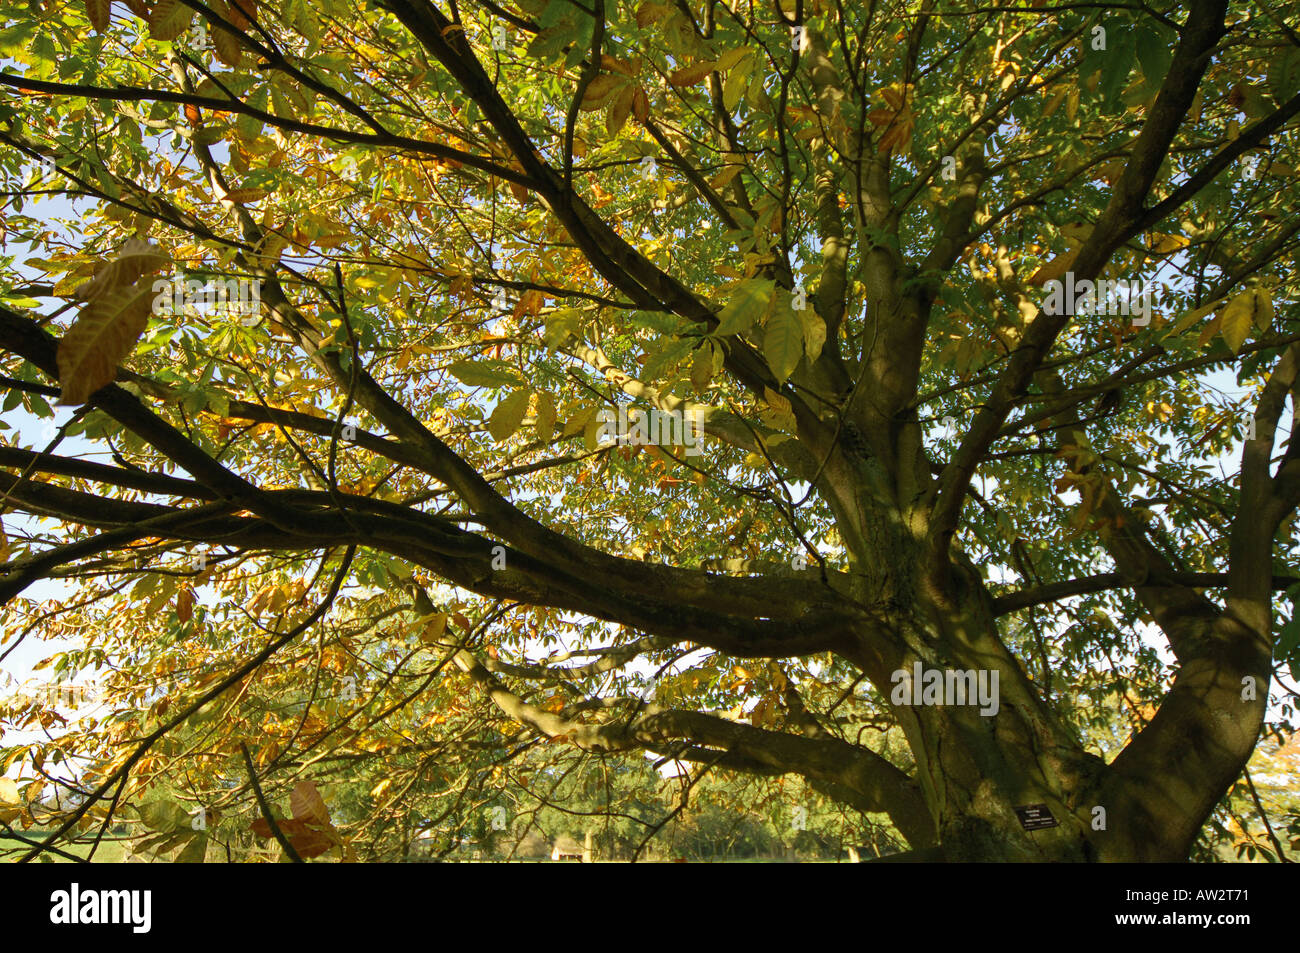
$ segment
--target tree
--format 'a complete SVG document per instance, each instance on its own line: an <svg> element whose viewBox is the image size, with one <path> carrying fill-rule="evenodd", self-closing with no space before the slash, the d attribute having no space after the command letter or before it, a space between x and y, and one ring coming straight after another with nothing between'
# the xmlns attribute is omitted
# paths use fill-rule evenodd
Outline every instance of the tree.
<svg viewBox="0 0 1300 953"><path fill-rule="evenodd" d="M61 757L79 766L63 783L90 795L48 841L91 829L162 781L257 819L253 780L277 803L306 779L377 778L340 835L382 855L435 828L451 851L494 804L534 811L567 764L651 755L694 765L688 786L707 772L801 776L811 789L867 817L885 815L916 858L1077 861L1187 859L1261 737L1289 733L1298 626L1274 626L1294 586L1300 443L1290 440L1300 360L1294 273L1300 38L1273 3L975 7L944 0L881 3L556 0L283 3L90 0L84 6L5 3L1 77L7 244L0 323L5 411L30 414L0 449L8 537L0 586L8 640L77 635L59 671L104 670L113 715L7 749L5 762L48 773ZM29 435L55 398L77 410L39 441ZM39 705L9 712L13 723L59 729Z"/></svg>

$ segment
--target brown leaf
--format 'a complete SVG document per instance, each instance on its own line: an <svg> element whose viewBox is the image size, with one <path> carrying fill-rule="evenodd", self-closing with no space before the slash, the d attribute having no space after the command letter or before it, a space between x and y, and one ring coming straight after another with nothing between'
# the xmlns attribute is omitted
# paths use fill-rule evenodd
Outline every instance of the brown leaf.
<svg viewBox="0 0 1300 953"><path fill-rule="evenodd" d="M622 77L606 73L597 76L588 84L584 92L580 107L581 111L592 111L603 107L609 98L627 81Z"/></svg>
<svg viewBox="0 0 1300 953"><path fill-rule="evenodd" d="M245 610L253 615L258 615L266 609L277 588L273 585L265 585L254 594L253 598L245 605Z"/></svg>
<svg viewBox="0 0 1300 953"><path fill-rule="evenodd" d="M213 25L211 31L216 57L224 64L233 67L238 67L241 63L243 51L241 41L237 36L222 28ZM228 6L220 0L214 0L211 5L214 11L222 18L233 22L234 16Z"/></svg>
<svg viewBox="0 0 1300 953"><path fill-rule="evenodd" d="M338 835L331 827L322 827L318 823L296 819L277 819L276 825L285 838L303 858L311 858L321 855L340 842ZM274 835L270 825L264 817L259 817L250 824L250 830L259 837L270 840Z"/></svg>
<svg viewBox="0 0 1300 953"><path fill-rule="evenodd" d="M602 70L619 72L629 77L635 77L637 72L637 68L634 64L627 61L621 60L607 54L602 54L601 59L601 66Z"/></svg>
<svg viewBox="0 0 1300 953"><path fill-rule="evenodd" d="M267 189L255 188L240 188L227 191L226 198L230 201L240 204L245 204L255 202L265 197L268 193Z"/></svg>
<svg viewBox="0 0 1300 953"><path fill-rule="evenodd" d="M106 33L110 18L110 0L85 0L85 5L88 18L97 33L102 34Z"/></svg>
<svg viewBox="0 0 1300 953"><path fill-rule="evenodd" d="M669 77L669 83L675 86L685 87L695 85L704 79L717 68L717 61L707 61L675 70Z"/></svg>
<svg viewBox="0 0 1300 953"><path fill-rule="evenodd" d="M242 30L248 28L256 16L256 0L230 0L228 19L233 25Z"/></svg>
<svg viewBox="0 0 1300 953"><path fill-rule="evenodd" d="M330 817L328 808L314 783L308 779L298 783L291 792L290 799L291 811L295 820L306 823L314 822L318 825L330 825Z"/></svg>
<svg viewBox="0 0 1300 953"><path fill-rule="evenodd" d="M188 622L192 618L194 601L194 592L191 588L187 587L178 592L176 603L176 609L177 615L181 622Z"/></svg>
<svg viewBox="0 0 1300 953"><path fill-rule="evenodd" d="M291 835L286 834L289 841L297 851L301 857L307 859L322 855L339 843L337 836L331 836L332 832L308 828L302 832Z"/></svg>
<svg viewBox="0 0 1300 953"><path fill-rule="evenodd" d="M638 89L626 85L612 100L607 111L606 122L607 133L612 138L618 135L631 112L632 104Z"/></svg>
<svg viewBox="0 0 1300 953"><path fill-rule="evenodd" d="M73 326L59 342L57 356L61 393L58 404L74 406L85 404L91 395L115 379L118 364L129 354L147 325L155 293L147 286L132 286L107 291L86 304Z"/></svg>
<svg viewBox="0 0 1300 953"><path fill-rule="evenodd" d="M644 89L638 86L634 92L632 102L632 112L638 122L645 123L649 116L650 112L650 107L648 97Z"/></svg>

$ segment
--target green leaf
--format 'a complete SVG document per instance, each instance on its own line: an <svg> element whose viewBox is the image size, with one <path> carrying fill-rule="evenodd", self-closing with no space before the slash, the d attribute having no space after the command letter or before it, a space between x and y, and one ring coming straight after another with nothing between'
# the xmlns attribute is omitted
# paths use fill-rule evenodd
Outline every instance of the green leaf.
<svg viewBox="0 0 1300 953"><path fill-rule="evenodd" d="M769 365L779 382L784 382L796 368L803 354L803 327L787 301L779 301L768 318L763 343L763 351Z"/></svg>
<svg viewBox="0 0 1300 953"><path fill-rule="evenodd" d="M713 375L713 366L712 343L706 343L696 350L693 357L690 373L690 379L693 389L697 392L703 391L708 385Z"/></svg>
<svg viewBox="0 0 1300 953"><path fill-rule="evenodd" d="M1135 57L1135 41L1131 33L1122 33L1105 54L1098 91L1103 103L1111 103L1123 87L1132 68Z"/></svg>
<svg viewBox="0 0 1300 953"><path fill-rule="evenodd" d="M151 830L161 832L172 832L182 829L190 829L190 818L186 811L177 804L164 801L153 801L140 806L138 810L142 822Z"/></svg>
<svg viewBox="0 0 1300 953"><path fill-rule="evenodd" d="M1136 55L1148 88L1153 90L1160 86L1168 72L1173 56L1171 41L1166 40L1159 29L1150 23L1146 23L1139 30L1136 37Z"/></svg>
<svg viewBox="0 0 1300 953"><path fill-rule="evenodd" d="M247 139L253 139L261 134L263 127L262 120L248 114L240 113L234 122L240 135ZM266 111L268 93L265 86L259 86L248 95L246 101L248 105L262 111Z"/></svg>
<svg viewBox="0 0 1300 953"><path fill-rule="evenodd" d="M648 383L658 380L666 370L674 366L687 356L698 342L699 338L680 338L670 337L663 340L661 344L648 354L640 376L644 382Z"/></svg>
<svg viewBox="0 0 1300 953"><path fill-rule="evenodd" d="M225 417L229 415L229 400L227 396L220 391L214 390L207 391L207 404L215 414Z"/></svg>
<svg viewBox="0 0 1300 953"><path fill-rule="evenodd" d="M723 106L729 112L735 110L746 89L755 61L753 56L746 55L730 69L723 84Z"/></svg>
<svg viewBox="0 0 1300 953"><path fill-rule="evenodd" d="M497 404L488 421L488 431L496 442L503 442L519 429L528 407L532 389L525 387L515 391Z"/></svg>
<svg viewBox="0 0 1300 953"><path fill-rule="evenodd" d="M1276 639L1274 653L1276 658L1283 660L1288 659L1291 655L1300 645L1300 613L1295 613L1289 621L1279 631Z"/></svg>
<svg viewBox="0 0 1300 953"><path fill-rule="evenodd" d="M205 834L191 838L175 859L175 863L203 863L205 859L208 840Z"/></svg>
<svg viewBox="0 0 1300 953"><path fill-rule="evenodd" d="M718 336L727 336L748 331L769 308L776 282L769 279L752 278L743 280L737 284L728 303L718 312L719 326L713 333Z"/></svg>
<svg viewBox="0 0 1300 953"><path fill-rule="evenodd" d="M564 343L569 336L577 333L581 320L581 315L576 309L561 309L549 315L546 320L544 332L544 339L549 349L553 350Z"/></svg>
<svg viewBox="0 0 1300 953"><path fill-rule="evenodd" d="M454 363L448 367L448 371L460 381L470 386L481 387L497 387L519 385L523 381L510 366L501 361L489 360L481 361L462 361Z"/></svg>
<svg viewBox="0 0 1300 953"><path fill-rule="evenodd" d="M55 63L58 59L58 51L52 38L44 33L36 36L31 46L31 51L34 57L42 62Z"/></svg>
<svg viewBox="0 0 1300 953"><path fill-rule="evenodd" d="M1267 76L1268 84L1278 102L1283 102L1295 96L1300 90L1300 49L1292 47L1284 54L1278 56L1270 66Z"/></svg>
<svg viewBox="0 0 1300 953"><path fill-rule="evenodd" d="M0 30L0 56L13 57L25 51L36 34L39 24L39 20L33 19L18 22Z"/></svg>
<svg viewBox="0 0 1300 953"><path fill-rule="evenodd" d="M570 41L570 28L563 26L557 26L541 30L530 43L525 52L528 58L551 59L558 55Z"/></svg>

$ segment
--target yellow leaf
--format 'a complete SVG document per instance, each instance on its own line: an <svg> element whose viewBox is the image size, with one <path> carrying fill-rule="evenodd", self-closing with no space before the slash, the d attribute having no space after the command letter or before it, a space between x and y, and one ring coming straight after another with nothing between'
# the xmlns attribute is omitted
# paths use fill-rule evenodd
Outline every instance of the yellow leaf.
<svg viewBox="0 0 1300 953"><path fill-rule="evenodd" d="M766 324L763 342L764 355L778 382L783 383L796 368L803 354L803 328L786 300L782 300L773 309Z"/></svg>
<svg viewBox="0 0 1300 953"><path fill-rule="evenodd" d="M558 412L554 400L549 394L539 393L537 399L537 407L535 427L537 438L544 442L549 442L554 434Z"/></svg>
<svg viewBox="0 0 1300 953"><path fill-rule="evenodd" d="M420 633L420 640L426 644L435 644L444 635L447 625L449 615L445 612L439 612L427 617L425 624Z"/></svg>
<svg viewBox="0 0 1300 953"><path fill-rule="evenodd" d="M153 291L148 286L133 286L107 291L86 304L73 326L59 342L57 356L61 393L58 404L76 406L86 403L91 395L115 379L118 364L129 354L147 325L154 297Z"/></svg>
<svg viewBox="0 0 1300 953"><path fill-rule="evenodd" d="M713 374L713 360L711 348L707 345L702 345L696 350L693 358L689 376L693 388L697 393L702 391L708 386Z"/></svg>
<svg viewBox="0 0 1300 953"><path fill-rule="evenodd" d="M522 422L528 406L531 391L525 387L517 390L497 404L488 421L488 431L495 441L500 442L504 441L517 431Z"/></svg>
<svg viewBox="0 0 1300 953"><path fill-rule="evenodd" d="M1223 299L1218 299L1208 304L1189 312L1176 322L1170 332L1171 334L1180 333L1193 325L1199 320L1219 307L1223 304Z"/></svg>
<svg viewBox="0 0 1300 953"><path fill-rule="evenodd" d="M1065 84L1060 86L1044 108L1043 113L1044 118L1049 117L1053 114L1060 105L1069 91Z"/></svg>
<svg viewBox="0 0 1300 953"><path fill-rule="evenodd" d="M654 2L646 2L637 7L636 18L638 26L643 29L673 12L670 6Z"/></svg>
<svg viewBox="0 0 1300 953"><path fill-rule="evenodd" d="M88 301L119 287L135 283L143 276L158 270L171 261L170 257L156 247L141 239L133 237L127 240L114 257L96 268L92 280L75 288L75 297L80 300Z"/></svg>
<svg viewBox="0 0 1300 953"><path fill-rule="evenodd" d="M149 30L151 38L159 40L173 40L181 36L189 27L195 11L176 0L157 0L149 15Z"/></svg>
<svg viewBox="0 0 1300 953"><path fill-rule="evenodd" d="M798 312L803 331L804 349L809 363L816 361L820 354L827 338L827 328L825 323L812 308L808 307Z"/></svg>
<svg viewBox="0 0 1300 953"><path fill-rule="evenodd" d="M1218 333L1222 325L1223 317L1223 312L1221 311L1211 318L1204 326L1198 340L1198 346L1203 347L1214 335Z"/></svg>
<svg viewBox="0 0 1300 953"><path fill-rule="evenodd" d="M723 188L739 173L745 168L742 164L733 164L725 167L722 172L710 181L710 185L716 190Z"/></svg>
<svg viewBox="0 0 1300 953"><path fill-rule="evenodd" d="M1071 270L1073 264L1079 253L1080 249L1076 248L1059 255L1043 265L1028 279L1029 283L1036 286L1041 286L1052 280L1059 280L1066 272Z"/></svg>
<svg viewBox="0 0 1300 953"><path fill-rule="evenodd" d="M1253 327L1263 330L1271 324L1273 316L1273 306L1268 294L1261 289L1250 289L1231 299L1222 314L1221 327L1224 339L1234 354L1238 353L1248 337Z"/></svg>
<svg viewBox="0 0 1300 953"><path fill-rule="evenodd" d="M726 51L719 56L716 62L716 71L723 72L734 66L742 59L752 52L750 48L746 46Z"/></svg>
<svg viewBox="0 0 1300 953"><path fill-rule="evenodd" d="M1255 327L1262 332L1268 330L1274 320L1275 312L1271 296L1265 288L1256 288L1254 292L1255 299L1254 306Z"/></svg>
<svg viewBox="0 0 1300 953"><path fill-rule="evenodd" d="M245 606L245 610L253 615L259 615L267 606L276 587L272 585L266 585L257 591L253 597Z"/></svg>
<svg viewBox="0 0 1300 953"><path fill-rule="evenodd" d="M767 413L761 412L760 416L764 423L771 427L791 433L795 433L797 429L797 423L790 401L782 395L765 386L764 391L764 399L770 409Z"/></svg>
<svg viewBox="0 0 1300 953"><path fill-rule="evenodd" d="M1150 235L1148 247L1153 253L1162 255L1171 253L1187 246L1190 242L1189 238L1179 235L1168 235L1154 232Z"/></svg>
<svg viewBox="0 0 1300 953"><path fill-rule="evenodd" d="M566 421L561 433L562 438L571 437L583 433L592 421L598 409L594 406L582 406Z"/></svg>

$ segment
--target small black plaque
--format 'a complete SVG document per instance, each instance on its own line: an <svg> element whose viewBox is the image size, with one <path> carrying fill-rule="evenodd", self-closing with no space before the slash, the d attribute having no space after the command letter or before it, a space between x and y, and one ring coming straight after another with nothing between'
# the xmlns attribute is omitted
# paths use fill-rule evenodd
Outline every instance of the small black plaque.
<svg viewBox="0 0 1300 953"><path fill-rule="evenodd" d="M1058 826L1058 822L1052 815L1046 804L1033 804L1014 808L1023 828L1028 831L1054 827Z"/></svg>

